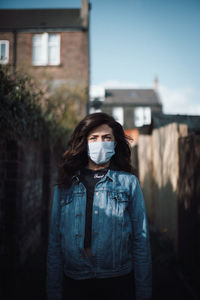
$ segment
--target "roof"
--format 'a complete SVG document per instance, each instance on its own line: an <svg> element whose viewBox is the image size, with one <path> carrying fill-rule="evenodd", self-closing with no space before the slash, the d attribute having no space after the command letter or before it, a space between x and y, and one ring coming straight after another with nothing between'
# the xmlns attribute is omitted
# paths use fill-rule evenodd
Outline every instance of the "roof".
<svg viewBox="0 0 200 300"><path fill-rule="evenodd" d="M145 105L149 105L147 106L156 105L162 105L158 94L154 89L106 89L105 92L105 104L126 104Z"/></svg>
<svg viewBox="0 0 200 300"><path fill-rule="evenodd" d="M175 115L169 114L155 113L155 111L152 115L152 128L158 128L174 122L180 124L186 124L188 128L189 132L193 132L200 133L200 116L182 115Z"/></svg>
<svg viewBox="0 0 200 300"><path fill-rule="evenodd" d="M63 29L74 28L74 29L82 27L82 24L80 16L80 9L0 9L0 31L9 31L14 29L18 30L22 30L53 29L59 29L57 28Z"/></svg>

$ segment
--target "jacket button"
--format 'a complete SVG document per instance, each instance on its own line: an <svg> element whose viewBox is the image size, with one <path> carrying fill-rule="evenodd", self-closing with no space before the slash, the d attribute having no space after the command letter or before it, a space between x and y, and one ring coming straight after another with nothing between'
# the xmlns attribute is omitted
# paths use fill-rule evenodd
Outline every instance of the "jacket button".
<svg viewBox="0 0 200 300"><path fill-rule="evenodd" d="M82 234L77 234L74 236L78 237L82 237Z"/></svg>
<svg viewBox="0 0 200 300"><path fill-rule="evenodd" d="M76 214L76 217L81 217L82 215L82 213L78 214Z"/></svg>
<svg viewBox="0 0 200 300"><path fill-rule="evenodd" d="M96 214L97 216L98 212L97 209L96 211L95 209L94 214Z"/></svg>

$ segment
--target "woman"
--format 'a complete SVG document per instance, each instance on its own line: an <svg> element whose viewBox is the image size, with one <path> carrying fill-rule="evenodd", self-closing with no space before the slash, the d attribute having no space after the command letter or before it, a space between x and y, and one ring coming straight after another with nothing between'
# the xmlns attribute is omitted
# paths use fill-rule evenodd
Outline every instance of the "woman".
<svg viewBox="0 0 200 300"><path fill-rule="evenodd" d="M144 201L139 183L130 164L130 149L122 127L114 118L104 113L97 113L86 116L78 125L73 133L67 149L63 156L63 161L59 170L58 183L55 188L54 193L51 217L47 261L47 300L74 299L121 299L126 300L135 299L149 299L151 295L151 258L148 228Z"/></svg>

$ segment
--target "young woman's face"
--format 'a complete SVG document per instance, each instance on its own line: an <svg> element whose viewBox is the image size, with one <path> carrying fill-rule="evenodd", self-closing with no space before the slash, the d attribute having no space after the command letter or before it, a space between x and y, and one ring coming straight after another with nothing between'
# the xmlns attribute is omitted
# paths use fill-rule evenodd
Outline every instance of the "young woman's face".
<svg viewBox="0 0 200 300"><path fill-rule="evenodd" d="M115 141L113 133L112 128L107 125L108 124L103 124L93 129L89 134L87 139L88 143L95 142L113 141Z"/></svg>

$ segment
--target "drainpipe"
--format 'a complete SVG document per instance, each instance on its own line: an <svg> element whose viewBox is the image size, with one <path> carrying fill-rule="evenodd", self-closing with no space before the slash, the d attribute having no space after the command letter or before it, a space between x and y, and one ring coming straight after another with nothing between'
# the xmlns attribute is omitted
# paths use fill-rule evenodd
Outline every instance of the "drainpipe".
<svg viewBox="0 0 200 300"><path fill-rule="evenodd" d="M17 54L17 32L15 29L13 32L13 72L14 74L16 70Z"/></svg>
<svg viewBox="0 0 200 300"><path fill-rule="evenodd" d="M88 41L88 78L88 87L87 96L86 111L86 115L90 114L89 113L90 93L89 95L90 83L90 16L91 4L89 0L82 0L81 3L80 15L82 22L82 29L87 33Z"/></svg>

